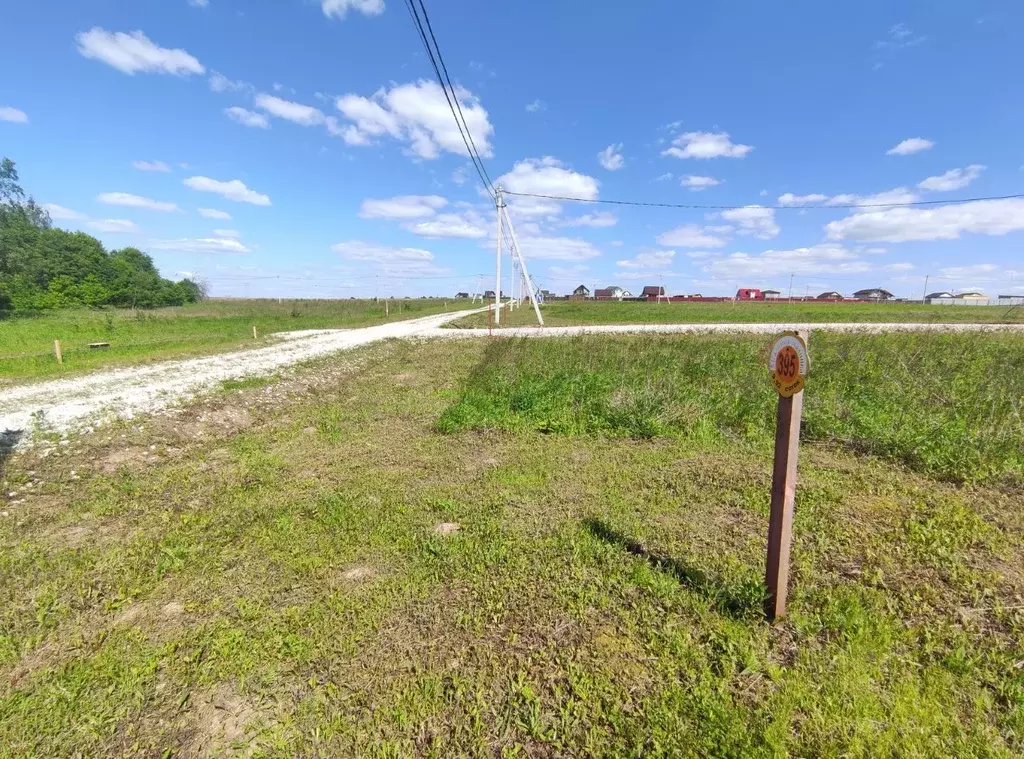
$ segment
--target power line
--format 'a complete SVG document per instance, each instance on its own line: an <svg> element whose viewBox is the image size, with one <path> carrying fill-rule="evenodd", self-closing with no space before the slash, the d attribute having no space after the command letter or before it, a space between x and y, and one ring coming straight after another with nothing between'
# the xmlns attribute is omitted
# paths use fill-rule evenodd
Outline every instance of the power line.
<svg viewBox="0 0 1024 759"><path fill-rule="evenodd" d="M461 105L454 89L435 36L423 0L418 0L420 8L432 41L437 54L437 58L440 63L460 117L465 126L466 132L480 168L484 174L487 184L491 189L493 195L493 185L487 172L468 125L461 108Z"/></svg>
<svg viewBox="0 0 1024 759"><path fill-rule="evenodd" d="M462 112L453 88L450 97L449 92L426 34L413 0L405 0L407 9L416 27L431 64L445 97L467 151L485 189L493 199L495 195L494 190L481 159L476 151L471 134L467 140L468 124L464 124L464 119L460 120ZM437 59L442 61L440 66L444 67L439 48L437 48ZM431 28L430 33L436 47L436 39ZM420 3L426 19L426 11L421 0ZM452 102L453 96L455 100L454 106ZM447 72L445 67L445 77Z"/></svg>
<svg viewBox="0 0 1024 759"><path fill-rule="evenodd" d="M980 201L1019 199L1024 198L1024 193L999 196L985 196L959 199L923 200L904 203L847 204L837 205L802 205L798 206L749 204L745 205L702 205L590 198L582 198L504 190L505 195L572 202L635 206L698 210L739 210L751 207L774 210L832 209L843 210L870 208L893 208L909 206L922 206L946 204L959 204Z"/></svg>

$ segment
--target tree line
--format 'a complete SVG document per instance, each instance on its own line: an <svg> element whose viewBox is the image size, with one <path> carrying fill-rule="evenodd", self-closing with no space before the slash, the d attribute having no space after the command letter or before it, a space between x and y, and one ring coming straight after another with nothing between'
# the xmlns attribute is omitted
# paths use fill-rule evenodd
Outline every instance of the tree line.
<svg viewBox="0 0 1024 759"><path fill-rule="evenodd" d="M99 240L83 232L74 232L54 227L47 211L22 189L14 162L5 157L0 163L0 313L21 314L64 308L113 306L135 308L150 308L195 302L204 296L201 285L189 279L176 282L160 276L149 255L131 246L107 252Z"/></svg>

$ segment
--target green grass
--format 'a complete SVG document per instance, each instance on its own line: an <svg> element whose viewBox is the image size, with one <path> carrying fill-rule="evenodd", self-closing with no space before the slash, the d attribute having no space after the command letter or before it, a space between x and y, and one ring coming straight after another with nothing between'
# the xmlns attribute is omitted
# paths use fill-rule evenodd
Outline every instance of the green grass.
<svg viewBox="0 0 1024 759"><path fill-rule="evenodd" d="M746 440L769 446L773 440L776 397L766 371L767 337L677 336L530 338L494 341L457 402L440 417L439 428L448 432L470 429L532 430L573 435L604 434L648 438L667 434L696 442ZM1024 482L1024 344L1015 334L932 334L848 335L816 333L811 340L811 372L805 403L803 439L835 442L852 450L883 455L918 470L955 481L1006 480Z"/></svg>
<svg viewBox="0 0 1024 759"><path fill-rule="evenodd" d="M466 300L425 299L391 300L389 316L385 316L385 304L367 300L334 300L214 299L198 304L153 310L75 309L36 316L0 320L0 381L57 377L104 368L246 348L265 344L272 332L304 329L361 327L471 307ZM58 364L53 352L53 340L61 339L64 364ZM109 348L89 349L92 342L110 342ZM252 338L252 326L257 326L258 341Z"/></svg>
<svg viewBox="0 0 1024 759"><path fill-rule="evenodd" d="M1024 323L1024 307L1009 307L937 306L918 304L779 302L733 303L667 303L599 301L552 301L541 306L546 326L559 326L640 323L725 323L729 322L760 323L871 322ZM537 322L532 308L527 304L510 312L503 309L501 326L535 326ZM454 328L487 328L488 314L482 313L465 317L450 324Z"/></svg>
<svg viewBox="0 0 1024 759"><path fill-rule="evenodd" d="M724 396L713 384L708 432L685 436L669 423L656 437L606 433L549 434L520 423L503 430L439 432L437 420L479 384L501 352L484 341L380 343L352 354L359 367L324 360L269 385L216 394L182 414L97 432L48 456L33 451L10 460L4 486L29 499L0 520L0 756L181 756L237 750L255 756L619 756L1010 757L1024 753L1024 490L976 482L963 485L814 439L801 448L789 617L772 627L759 615L771 462L760 437L721 423ZM611 340L588 367L570 342L547 356L549 376L572 367L583 385L613 357L692 357L735 373L739 362L760 349L747 339L710 345L665 337L658 342ZM813 336L809 399L843 369L822 355L841 348ZM623 365L617 393L635 388L634 371ZM434 533L439 522L459 522L462 531L446 537ZM758 397L768 381L758 372L744 391ZM664 380L688 382L687 371L664 370ZM962 411L941 404L950 421Z"/></svg>

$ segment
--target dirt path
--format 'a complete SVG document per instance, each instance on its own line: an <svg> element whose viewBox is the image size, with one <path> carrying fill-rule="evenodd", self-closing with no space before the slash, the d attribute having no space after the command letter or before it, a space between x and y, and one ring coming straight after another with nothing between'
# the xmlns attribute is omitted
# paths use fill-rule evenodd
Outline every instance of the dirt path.
<svg viewBox="0 0 1024 759"><path fill-rule="evenodd" d="M268 347L102 372L75 378L38 383L8 389L0 393L0 433L7 431L6 439L23 432L26 440L38 429L61 433L114 418L132 418L137 414L157 411L215 387L225 380L265 375L298 362L390 338L405 338L431 333L447 321L461 317L473 312L460 311L370 327L345 330L309 330L277 334L283 341Z"/></svg>
<svg viewBox="0 0 1024 759"><path fill-rule="evenodd" d="M12 435L27 441L37 429L63 433L115 418L131 418L138 414L158 411L217 386L225 380L265 375L301 361L391 338L477 338L489 334L484 329L442 329L442 324L474 312L461 311L365 328L346 330L310 330L278 334L284 341L264 348L97 373L82 377L33 384L12 388L0 393L0 432L7 441ZM722 324L620 325L502 329L495 334L505 337L548 337L597 334L712 332L734 333L775 333L789 329L801 329L872 333L900 331L1024 331L1024 325L872 323L761 324L734 323Z"/></svg>

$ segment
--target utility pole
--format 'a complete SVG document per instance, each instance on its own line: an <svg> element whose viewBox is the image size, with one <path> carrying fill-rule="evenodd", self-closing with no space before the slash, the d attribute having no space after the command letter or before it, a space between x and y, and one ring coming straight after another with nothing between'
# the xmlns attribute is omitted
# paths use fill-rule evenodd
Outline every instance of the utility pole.
<svg viewBox="0 0 1024 759"><path fill-rule="evenodd" d="M522 254L514 228L506 209L505 216L505 220L507 224L511 238L511 248L510 252L518 264L522 272L524 281L527 285L529 296L535 312L536 317L540 326L544 326L544 323L533 287L533 282L529 274L526 262Z"/></svg>
<svg viewBox="0 0 1024 759"><path fill-rule="evenodd" d="M792 296L793 284L794 274L791 273L790 283L789 288L789 293L788 300L792 301Z"/></svg>
<svg viewBox="0 0 1024 759"><path fill-rule="evenodd" d="M500 324L501 288L502 231L503 195L503 189L499 186L496 190L497 232L496 277L495 301L494 306L494 322L496 326Z"/></svg>
<svg viewBox="0 0 1024 759"><path fill-rule="evenodd" d="M929 277L931 275L926 275L924 284L924 288L923 293L922 302L925 302L927 298L927 293Z"/></svg>

